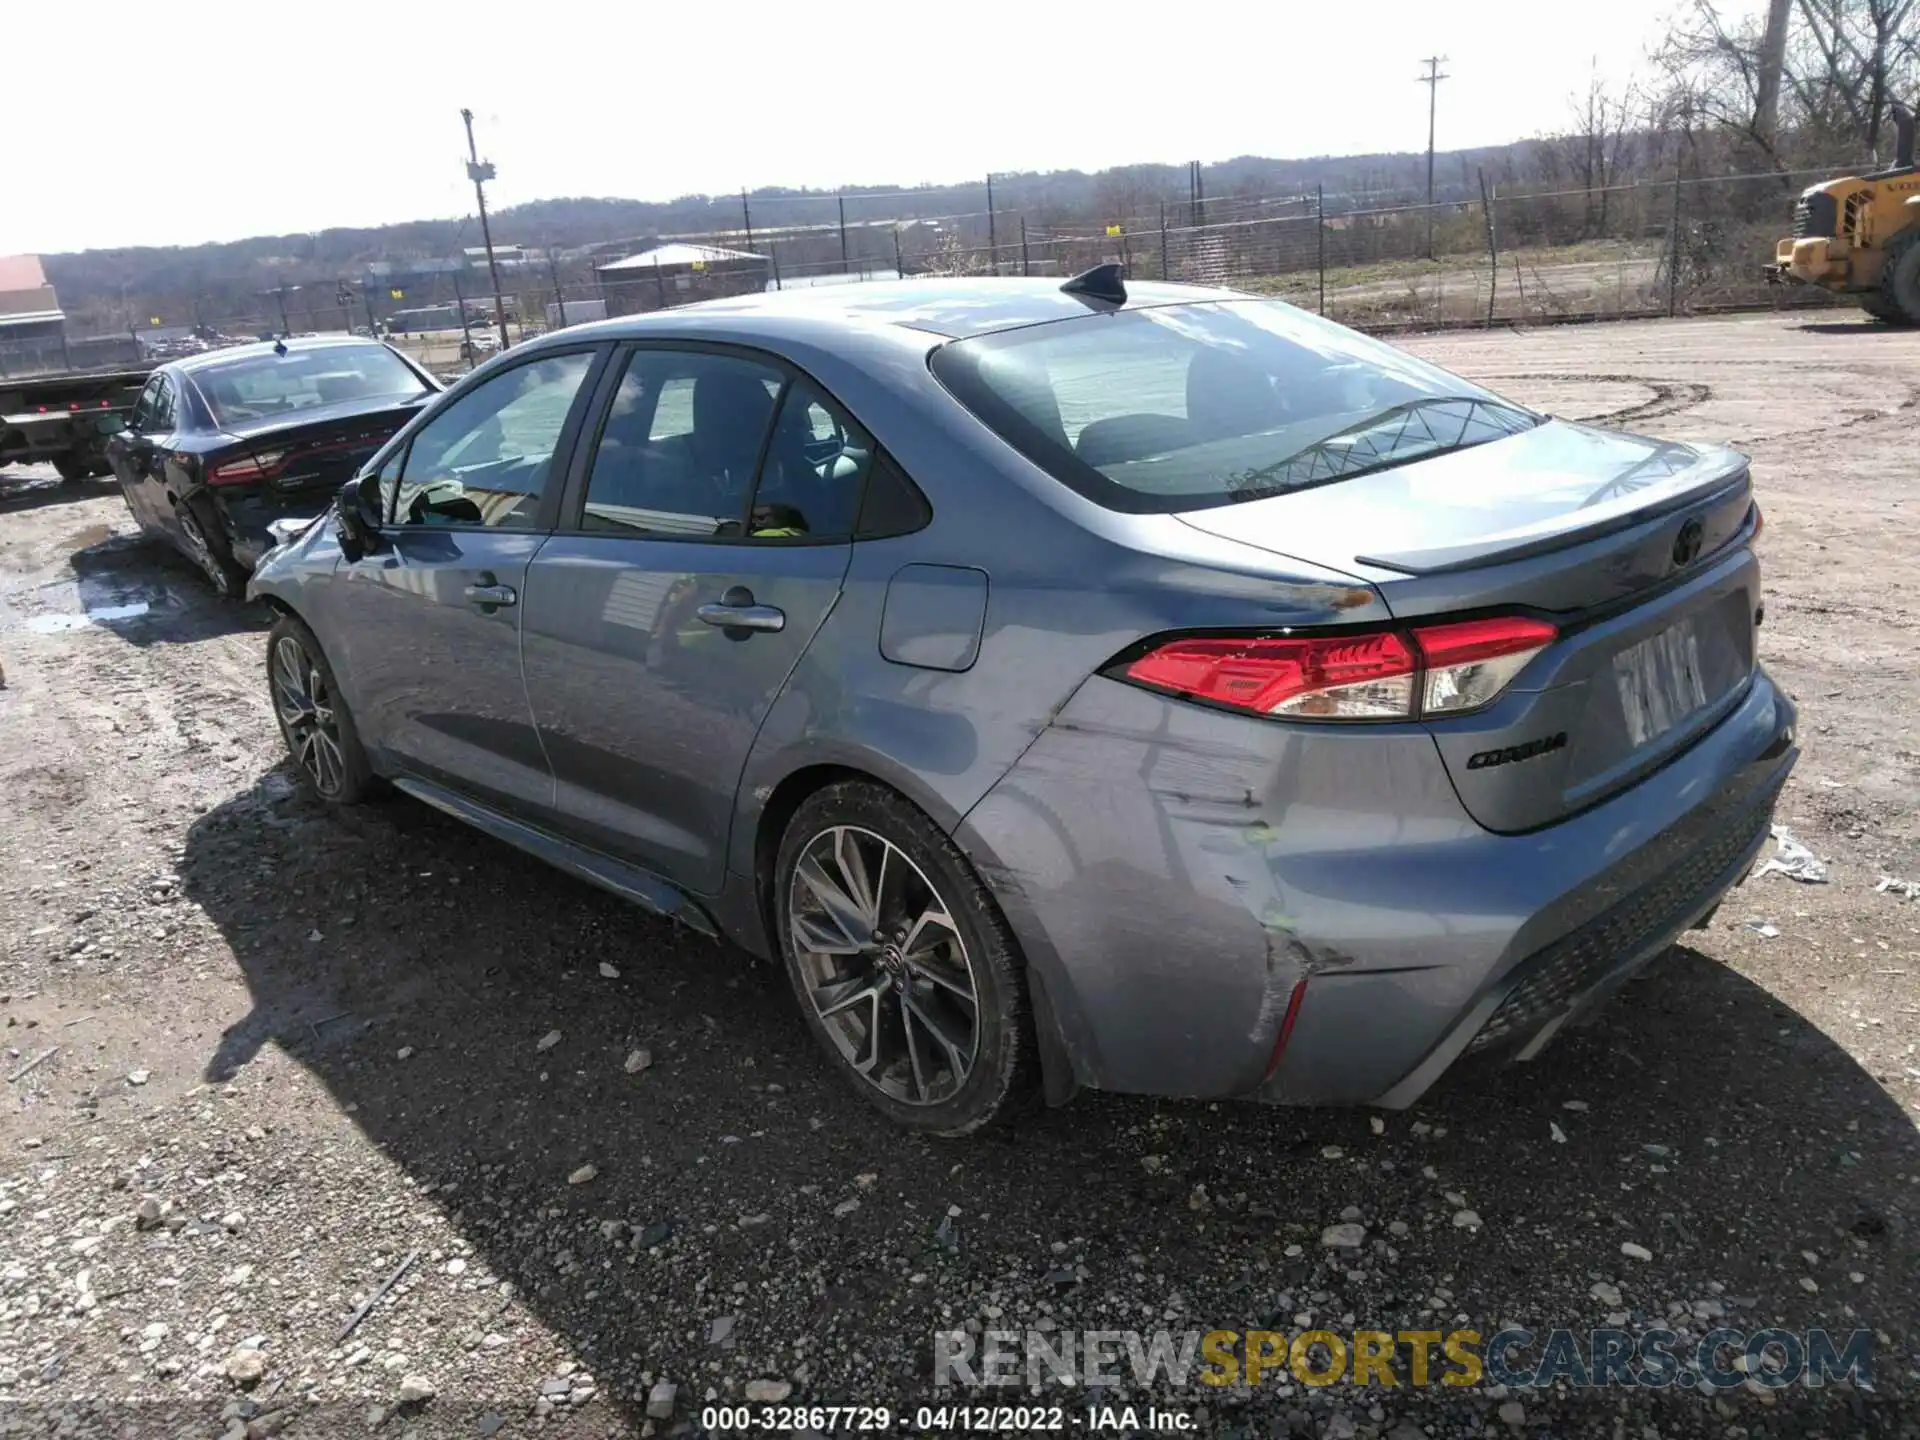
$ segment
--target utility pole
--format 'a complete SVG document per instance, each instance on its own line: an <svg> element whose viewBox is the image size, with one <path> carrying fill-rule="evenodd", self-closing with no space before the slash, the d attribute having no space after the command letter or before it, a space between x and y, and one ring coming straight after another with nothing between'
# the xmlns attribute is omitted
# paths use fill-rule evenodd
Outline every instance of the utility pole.
<svg viewBox="0 0 1920 1440"><path fill-rule="evenodd" d="M1427 226L1426 249L1428 260L1434 259L1434 211L1435 197L1434 174L1438 83L1451 77L1439 73L1438 66L1449 57L1433 56L1422 62L1427 66L1427 75L1418 78L1418 82L1429 87L1429 134L1427 148L1426 179L1426 206Z"/></svg>
<svg viewBox="0 0 1920 1440"><path fill-rule="evenodd" d="M487 258L495 306L495 315L502 352L510 345L495 255L491 239L489 221L484 195L484 182L495 177L495 166L490 162L483 162L479 159L473 133L473 112L465 107L461 112L469 146L468 174L475 187L477 204Z"/></svg>
<svg viewBox="0 0 1920 1440"><path fill-rule="evenodd" d="M847 273L850 268L849 253L845 209L845 199L844 195L837 196L839 224L839 236L842 255L843 273Z"/></svg>
<svg viewBox="0 0 1920 1440"><path fill-rule="evenodd" d="M747 190L743 187L741 194L744 240L744 247L749 253L753 250L753 235L751 224L748 194Z"/></svg>

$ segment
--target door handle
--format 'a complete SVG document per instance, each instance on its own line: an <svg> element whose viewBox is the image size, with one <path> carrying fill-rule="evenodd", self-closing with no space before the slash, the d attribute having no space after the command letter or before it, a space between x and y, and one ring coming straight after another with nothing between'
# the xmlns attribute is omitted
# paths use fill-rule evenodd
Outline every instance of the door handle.
<svg viewBox="0 0 1920 1440"><path fill-rule="evenodd" d="M517 593L511 586L493 583L469 584L464 590L464 597L468 603L478 608L484 613L491 613L499 607L516 605Z"/></svg>
<svg viewBox="0 0 1920 1440"><path fill-rule="evenodd" d="M702 604L696 610L697 618L707 624L725 629L767 632L783 631L786 618L783 611L775 607L757 604L751 591L744 586L733 586L726 591L719 602Z"/></svg>

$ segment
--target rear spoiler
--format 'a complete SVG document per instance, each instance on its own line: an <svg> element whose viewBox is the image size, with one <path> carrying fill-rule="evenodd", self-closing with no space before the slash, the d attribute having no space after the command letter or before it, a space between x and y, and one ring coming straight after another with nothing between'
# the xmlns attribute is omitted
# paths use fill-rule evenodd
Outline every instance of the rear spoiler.
<svg viewBox="0 0 1920 1440"><path fill-rule="evenodd" d="M1706 499L1721 500L1750 487L1749 460L1733 450L1712 452L1678 471L1671 468L1672 459L1691 452L1680 446L1664 446L1629 473L1613 480L1586 506L1528 526L1459 545L1381 555L1356 555L1357 563L1412 576L1426 576L1516 561L1564 549L1639 525ZM1635 477L1652 471L1652 477L1641 483Z"/></svg>

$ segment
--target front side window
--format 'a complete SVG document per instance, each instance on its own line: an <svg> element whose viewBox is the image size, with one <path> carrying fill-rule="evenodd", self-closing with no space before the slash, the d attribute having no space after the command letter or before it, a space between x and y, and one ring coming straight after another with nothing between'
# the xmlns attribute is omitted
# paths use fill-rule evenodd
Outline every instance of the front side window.
<svg viewBox="0 0 1920 1440"><path fill-rule="evenodd" d="M153 433L158 429L156 418L159 412L159 397L165 378L156 374L147 382L136 403L129 424L129 429L138 433Z"/></svg>
<svg viewBox="0 0 1920 1440"><path fill-rule="evenodd" d="M176 389L171 379L162 375L155 399L152 429L157 433L166 433L172 431L176 424Z"/></svg>
<svg viewBox="0 0 1920 1440"><path fill-rule="evenodd" d="M1169 306L1087 316L948 343L932 356L934 373L963 404L1054 477L1107 508L1137 513L1175 512L1261 498L1503 438L1540 423L1541 417L1397 349L1279 303L1250 301Z"/></svg>
<svg viewBox="0 0 1920 1440"><path fill-rule="evenodd" d="M778 369L733 355L638 349L631 355L601 432L591 467L581 525L584 530L690 537L740 537L744 532L757 466L785 379Z"/></svg>
<svg viewBox="0 0 1920 1440"><path fill-rule="evenodd" d="M225 426L353 401L403 400L421 395L429 389L419 375L386 346L347 344L253 355L200 367L194 378L217 424Z"/></svg>
<svg viewBox="0 0 1920 1440"><path fill-rule="evenodd" d="M424 425L409 444L395 490L393 519L401 524L520 528L535 524L542 494L551 481L552 458L594 358L591 352L573 352L523 364L495 375L460 397Z"/></svg>

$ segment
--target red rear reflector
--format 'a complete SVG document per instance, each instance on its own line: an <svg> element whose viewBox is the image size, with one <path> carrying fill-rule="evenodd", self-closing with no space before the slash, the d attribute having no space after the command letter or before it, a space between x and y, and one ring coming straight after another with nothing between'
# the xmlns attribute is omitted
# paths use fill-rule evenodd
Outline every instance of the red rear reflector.
<svg viewBox="0 0 1920 1440"><path fill-rule="evenodd" d="M1403 639L1393 631L1342 635L1267 637L1192 637L1169 642L1128 665L1126 675L1133 680L1226 705L1271 714L1357 718L1389 718L1409 712L1415 657Z"/></svg>
<svg viewBox="0 0 1920 1440"><path fill-rule="evenodd" d="M1293 988L1270 1058L1263 1076L1263 1083L1272 1077L1279 1067L1299 1013L1308 981L1303 977Z"/></svg>

